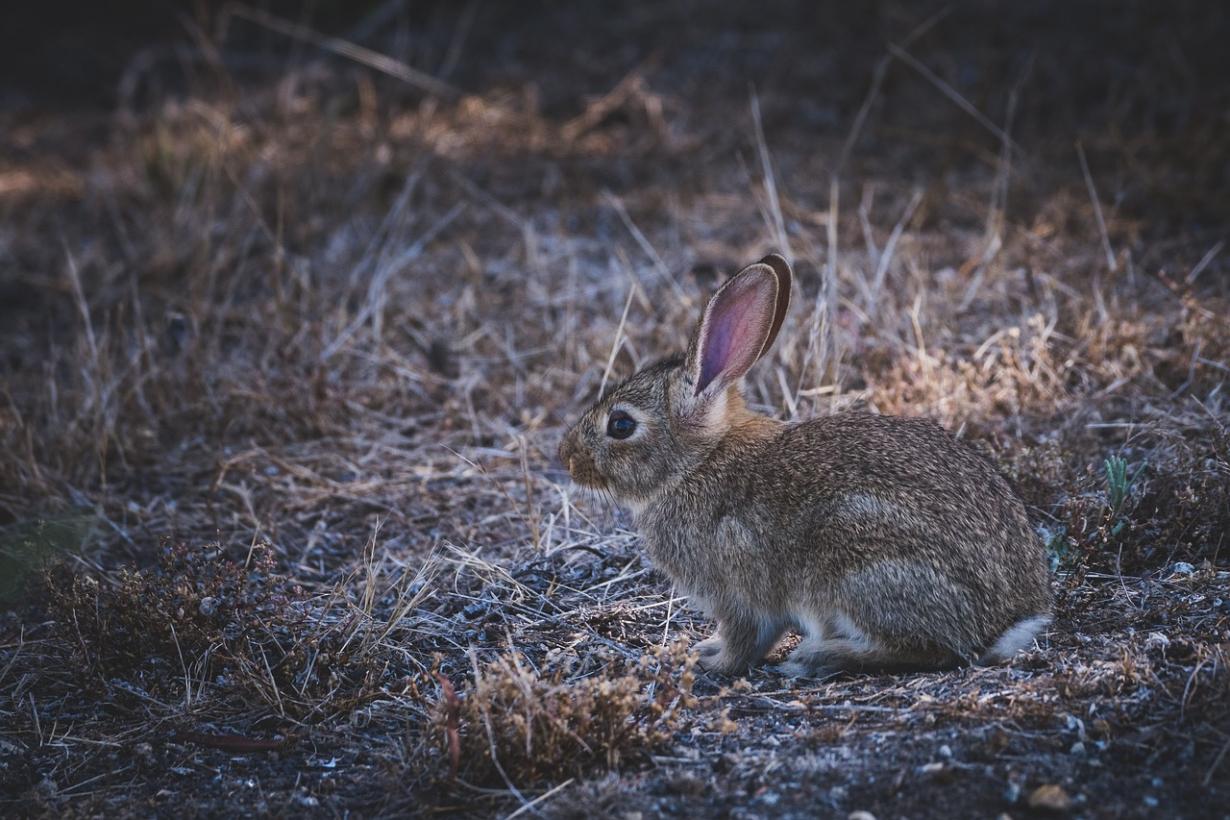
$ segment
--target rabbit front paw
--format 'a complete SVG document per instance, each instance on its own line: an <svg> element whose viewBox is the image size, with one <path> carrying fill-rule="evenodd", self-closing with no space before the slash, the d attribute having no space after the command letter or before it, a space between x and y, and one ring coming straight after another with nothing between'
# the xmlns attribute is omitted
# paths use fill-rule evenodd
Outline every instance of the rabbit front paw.
<svg viewBox="0 0 1230 820"><path fill-rule="evenodd" d="M717 655L722 651L724 644L721 638L716 635L696 643L693 648L699 655L702 660Z"/></svg>
<svg viewBox="0 0 1230 820"><path fill-rule="evenodd" d="M730 657L725 651L718 651L713 653L701 656L698 660L698 666L705 671L722 675L734 675L741 674L747 671L747 663L738 659Z"/></svg>

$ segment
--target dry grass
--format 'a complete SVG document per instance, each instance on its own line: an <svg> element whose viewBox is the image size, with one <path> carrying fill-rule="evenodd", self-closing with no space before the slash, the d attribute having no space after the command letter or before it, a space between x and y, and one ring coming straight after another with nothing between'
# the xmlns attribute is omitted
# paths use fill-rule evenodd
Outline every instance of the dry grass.
<svg viewBox="0 0 1230 820"><path fill-rule="evenodd" d="M481 5L343 35L412 69L296 49L260 15L206 20L192 45L134 59L115 112L0 112L0 590L0 806L16 815L288 813L657 814L992 814L1061 805L1088 815L1214 815L1230 794L1230 447L1226 145L1214 114L1228 102L1214 54L1224 11L1135 8L1121 20L1091 20L1092 41L1031 10L959 9L926 21L905 7L811 11L632 7L614 18L586 5L518 14ZM841 679L791 687L765 670L736 682L697 677L680 646L710 629L645 561L623 513L572 489L552 457L560 433L604 383L681 346L705 294L738 264L785 244L797 263L799 292L774 354L751 375L748 396L765 410L798 419L850 407L934 417L990 453L1022 492L1051 546L1059 620L1041 648L1002 668ZM461 89L423 91L419 70Z"/></svg>
<svg viewBox="0 0 1230 820"><path fill-rule="evenodd" d="M580 775L597 768L617 769L621 762L634 762L666 744L676 729L679 713L691 705L692 663L682 640L666 651L647 652L635 665L616 654L616 666L605 665L587 676L577 675L575 656L558 651L549 652L543 662L548 668L539 670L514 650L474 670L473 685L459 695L447 685L433 717L435 733L448 753L451 778L463 773L468 782L493 785L536 784L559 779L563 775Z"/></svg>

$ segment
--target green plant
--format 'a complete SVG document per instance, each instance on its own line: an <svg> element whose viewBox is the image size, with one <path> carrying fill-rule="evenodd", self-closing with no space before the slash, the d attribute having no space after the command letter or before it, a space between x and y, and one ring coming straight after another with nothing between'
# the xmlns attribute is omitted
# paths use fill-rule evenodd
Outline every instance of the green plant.
<svg viewBox="0 0 1230 820"><path fill-rule="evenodd" d="M1127 461L1120 456L1111 456L1105 459L1103 467L1106 486L1106 500L1110 513L1111 535L1119 535L1129 524L1125 509L1134 492L1136 482L1146 465L1142 463L1130 476Z"/></svg>
<svg viewBox="0 0 1230 820"><path fill-rule="evenodd" d="M37 573L50 567L58 557L80 549L92 534L95 520L91 514L84 513L56 518L22 522L0 530L0 604L19 600L32 585L30 581Z"/></svg>
<svg viewBox="0 0 1230 820"><path fill-rule="evenodd" d="M1131 490L1131 484L1127 476L1127 465L1126 460L1119 456L1111 456L1104 460L1104 472L1107 489L1107 499L1113 515L1117 517L1129 495Z"/></svg>

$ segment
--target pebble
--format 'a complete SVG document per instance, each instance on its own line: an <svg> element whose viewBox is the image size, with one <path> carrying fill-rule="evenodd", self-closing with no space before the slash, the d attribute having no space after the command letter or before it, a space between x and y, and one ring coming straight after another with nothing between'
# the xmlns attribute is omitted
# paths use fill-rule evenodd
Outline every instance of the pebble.
<svg viewBox="0 0 1230 820"><path fill-rule="evenodd" d="M142 742L137 744L134 748L135 753L147 764L153 764L155 761L153 749L152 745L147 742Z"/></svg>
<svg viewBox="0 0 1230 820"><path fill-rule="evenodd" d="M1048 810L1058 812L1068 812L1072 806L1072 799L1061 786L1054 784L1045 784L1035 789L1028 798L1028 804L1031 808Z"/></svg>
<svg viewBox="0 0 1230 820"><path fill-rule="evenodd" d="M876 820L876 817L870 812L863 810L857 810L852 812L848 815L847 820Z"/></svg>
<svg viewBox="0 0 1230 820"><path fill-rule="evenodd" d="M1191 563L1179 561L1172 565L1172 572L1175 574L1190 575L1195 572L1195 568Z"/></svg>

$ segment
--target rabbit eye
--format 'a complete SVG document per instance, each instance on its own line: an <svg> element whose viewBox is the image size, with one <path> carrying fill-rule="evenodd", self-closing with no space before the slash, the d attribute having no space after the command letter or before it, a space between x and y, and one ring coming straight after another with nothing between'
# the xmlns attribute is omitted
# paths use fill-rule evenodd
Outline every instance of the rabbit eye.
<svg viewBox="0 0 1230 820"><path fill-rule="evenodd" d="M628 414L622 411L616 411L609 416L607 427L607 435L616 439L625 439L632 435L636 428L637 424L635 420Z"/></svg>

